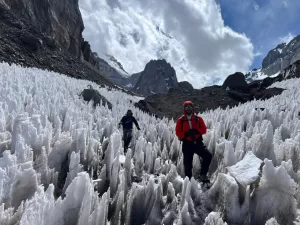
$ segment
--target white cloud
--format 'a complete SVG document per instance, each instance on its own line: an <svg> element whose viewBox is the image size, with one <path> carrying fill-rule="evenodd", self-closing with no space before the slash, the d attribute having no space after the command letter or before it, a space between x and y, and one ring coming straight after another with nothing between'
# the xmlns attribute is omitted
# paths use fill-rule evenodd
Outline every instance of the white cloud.
<svg viewBox="0 0 300 225"><path fill-rule="evenodd" d="M214 0L154 0L150 1L128 0L80 0L80 7L85 26L84 34L84 38L90 42L93 50L101 54L107 53L113 55L116 59L122 63L125 70L131 73L139 72L143 70L147 62L152 59L165 58L176 69L177 75L179 81L186 80L193 84L197 88L210 85L216 81L223 81L228 75L237 71L246 71L253 61L253 46L251 42L244 34L240 34L225 26L222 17L219 7Z"/></svg>
<svg viewBox="0 0 300 225"><path fill-rule="evenodd" d="M262 52L258 51L256 52L254 52L254 57L261 56L262 54Z"/></svg>
<svg viewBox="0 0 300 225"><path fill-rule="evenodd" d="M257 11L259 9L259 5L256 3L254 3L254 9Z"/></svg>
<svg viewBox="0 0 300 225"><path fill-rule="evenodd" d="M286 43L287 44L297 35L291 34L293 33L288 33L288 34L284 36L279 38L279 41L282 43Z"/></svg>

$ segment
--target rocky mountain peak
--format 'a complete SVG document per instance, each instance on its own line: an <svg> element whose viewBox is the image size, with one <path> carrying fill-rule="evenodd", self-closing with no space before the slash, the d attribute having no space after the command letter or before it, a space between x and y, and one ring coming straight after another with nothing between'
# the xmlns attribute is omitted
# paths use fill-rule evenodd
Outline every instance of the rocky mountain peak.
<svg viewBox="0 0 300 225"><path fill-rule="evenodd" d="M282 43L278 45L277 44L276 48L272 49L263 60L262 63L262 68L265 69L267 68L275 62L279 57L280 59L282 55L282 51L283 49L286 45L286 43Z"/></svg>
<svg viewBox="0 0 300 225"><path fill-rule="evenodd" d="M299 35L294 38L288 43L282 43L278 45L273 49L268 52L267 56L263 59L262 63L262 67L256 70L253 70L249 72L245 75L246 77L247 82L250 82L254 80L261 79L262 79L269 76L276 76L291 65L297 61L300 60L300 35Z"/></svg>
<svg viewBox="0 0 300 225"><path fill-rule="evenodd" d="M248 87L248 85L245 79L245 75L244 74L240 72L236 72L236 73L229 75L225 80L222 86L223 88L233 90L238 90L243 91L247 89Z"/></svg>
<svg viewBox="0 0 300 225"><path fill-rule="evenodd" d="M164 59L160 59L162 60L152 60L146 64L145 68L140 74L140 76L134 88L134 91L145 96L148 96L152 94L163 93L167 93L169 89L175 85L178 81L176 75L175 69Z"/></svg>
<svg viewBox="0 0 300 225"><path fill-rule="evenodd" d="M268 75L271 75L283 70L295 62L300 59L300 35L299 35L294 38L288 43L282 43L278 45L268 53L266 57L263 59L262 66L262 72L263 72Z"/></svg>

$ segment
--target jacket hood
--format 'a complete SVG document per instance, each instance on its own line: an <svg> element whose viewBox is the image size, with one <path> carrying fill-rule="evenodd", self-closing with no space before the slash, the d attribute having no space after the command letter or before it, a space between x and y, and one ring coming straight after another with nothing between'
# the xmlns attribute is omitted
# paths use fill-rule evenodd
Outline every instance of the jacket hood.
<svg viewBox="0 0 300 225"><path fill-rule="evenodd" d="M185 106L188 105L192 105L193 110L192 111L192 115L194 112L194 106L192 102L193 101L185 101L183 105L183 107L184 115L186 115L186 113L184 109Z"/></svg>
<svg viewBox="0 0 300 225"><path fill-rule="evenodd" d="M128 110L126 114L128 116L132 116L133 114L131 110Z"/></svg>

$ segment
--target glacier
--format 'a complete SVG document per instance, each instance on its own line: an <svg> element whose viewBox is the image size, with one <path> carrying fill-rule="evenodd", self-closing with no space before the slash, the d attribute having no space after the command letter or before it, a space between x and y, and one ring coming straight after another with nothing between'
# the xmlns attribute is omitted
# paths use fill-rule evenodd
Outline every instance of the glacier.
<svg viewBox="0 0 300 225"><path fill-rule="evenodd" d="M201 224L210 225L243 225L300 224L300 193L299 189L300 171L300 89L300 79L291 79L276 83L271 86L286 89L282 94L267 100L255 100L232 108L211 110L201 113L208 127L208 132L204 137L204 142L213 154L213 158L209 171L213 184L207 191L194 178L190 180L184 176L181 145L175 135L175 121L165 118L159 119L144 113L132 105L141 98L125 94L119 90L99 86L89 81L76 79L48 71L0 63L0 225L120 225L124 224L169 225ZM122 145L122 131L116 126L129 107L141 126L141 131L134 130L132 142L125 155ZM112 110L102 105L94 109L91 103L84 102L79 94L89 83L113 104ZM197 177L202 162L196 155L193 160L193 174Z"/></svg>

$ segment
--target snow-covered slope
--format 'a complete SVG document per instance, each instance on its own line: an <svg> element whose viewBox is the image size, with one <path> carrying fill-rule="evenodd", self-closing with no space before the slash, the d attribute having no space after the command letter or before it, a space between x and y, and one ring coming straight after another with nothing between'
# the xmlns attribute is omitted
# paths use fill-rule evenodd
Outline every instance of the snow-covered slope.
<svg viewBox="0 0 300 225"><path fill-rule="evenodd" d="M249 72L245 74L245 80L249 83L255 80L262 80L268 77L275 77L279 75L280 73L280 71L279 71L276 73L272 75L270 75L270 76L264 73L261 68L260 69L256 69Z"/></svg>
<svg viewBox="0 0 300 225"><path fill-rule="evenodd" d="M252 82L250 81L256 80L263 79L267 77L272 77L276 76L281 72L286 69L291 65L298 61L300 58L300 35L298 35L288 42L279 44L274 49L270 50L262 62L262 67L257 70L258 69L255 69L247 73L245 76L247 82Z"/></svg>
<svg viewBox="0 0 300 225"><path fill-rule="evenodd" d="M126 77L126 78L130 76L131 75L127 73L124 69L121 63L117 61L118 60L113 57L113 56L106 54L100 54L100 56L99 57L106 61L110 66L116 70L117 70L117 71L121 76Z"/></svg>
<svg viewBox="0 0 300 225"><path fill-rule="evenodd" d="M294 224L300 224L297 214L300 197L299 193L300 145L300 123L299 119L300 103L299 79L293 79L272 85L287 89L283 94L264 101L254 101L231 109L210 111L202 115L210 131L204 136L204 141L214 156L209 172L215 182L209 191L204 192L194 178L190 181L183 177L181 146L174 134L175 121L160 120L145 114L132 106L138 99L115 90L108 91L104 88L97 88L113 105L112 111L102 106L94 109L77 96L91 82L73 79L57 74L34 69L25 69L14 65L0 64L0 224L41 225L56 225L153 224L219 224ZM135 130L132 144L127 154L123 156L121 133L117 128L117 124L128 108L132 109L141 127L141 131ZM197 176L200 166L200 160L195 156L193 174ZM261 107L266 110L254 110Z"/></svg>

